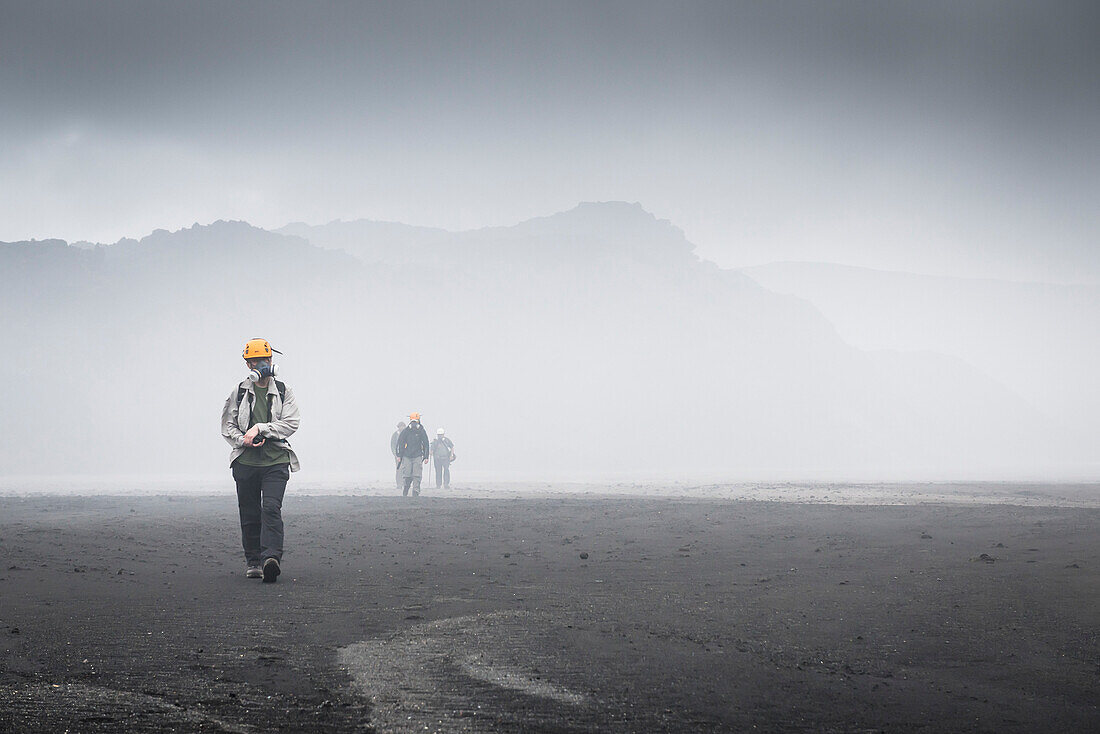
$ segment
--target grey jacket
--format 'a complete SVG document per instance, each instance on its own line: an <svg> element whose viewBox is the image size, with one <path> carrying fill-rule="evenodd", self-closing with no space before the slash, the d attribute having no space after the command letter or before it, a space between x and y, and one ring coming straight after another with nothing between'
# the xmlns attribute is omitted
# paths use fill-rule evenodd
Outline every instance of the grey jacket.
<svg viewBox="0 0 1100 734"><path fill-rule="evenodd" d="M300 468L298 459L287 440L299 427L300 415L292 389L284 383L285 391L285 400L280 396L273 378L269 384L268 398L271 402L271 422L257 424L261 436L268 440L274 441L274 446L287 449L290 457L290 469L297 472ZM228 396L223 407L222 416L222 434L231 447L230 465L244 453L243 437L249 426L252 406L256 397L253 382L244 379ZM237 396L241 388L245 389L238 405Z"/></svg>

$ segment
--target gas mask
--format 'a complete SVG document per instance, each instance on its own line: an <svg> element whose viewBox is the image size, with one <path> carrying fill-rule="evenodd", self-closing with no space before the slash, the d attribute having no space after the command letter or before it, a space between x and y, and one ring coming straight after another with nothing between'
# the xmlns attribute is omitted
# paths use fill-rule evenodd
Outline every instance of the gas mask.
<svg viewBox="0 0 1100 734"><path fill-rule="evenodd" d="M273 364L269 361L264 361L248 372L248 379L254 383L258 382L266 378L274 376L278 374L278 366Z"/></svg>

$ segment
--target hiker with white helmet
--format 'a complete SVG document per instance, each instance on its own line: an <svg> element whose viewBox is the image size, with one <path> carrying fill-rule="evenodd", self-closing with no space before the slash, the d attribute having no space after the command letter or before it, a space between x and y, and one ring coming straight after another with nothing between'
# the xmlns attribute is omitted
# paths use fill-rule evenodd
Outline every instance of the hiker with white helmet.
<svg viewBox="0 0 1100 734"><path fill-rule="evenodd" d="M435 487L449 488L450 482L450 463L455 460L454 445L452 441L445 436L444 428L438 428L436 437L431 443L431 453L435 466Z"/></svg>

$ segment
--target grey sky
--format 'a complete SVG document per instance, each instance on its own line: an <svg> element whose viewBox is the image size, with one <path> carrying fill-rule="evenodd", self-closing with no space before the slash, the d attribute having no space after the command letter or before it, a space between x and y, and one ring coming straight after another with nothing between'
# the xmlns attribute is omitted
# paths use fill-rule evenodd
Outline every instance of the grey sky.
<svg viewBox="0 0 1100 734"><path fill-rule="evenodd" d="M1100 43L1100 7L1094 3L386 3L54 3L0 1L0 240L52 237L107 241L226 217L265 226L366 217L453 228L505 224L571 207L579 200L634 200L682 227L704 255L728 267L780 260L817 260L949 274L1100 282Z"/></svg>

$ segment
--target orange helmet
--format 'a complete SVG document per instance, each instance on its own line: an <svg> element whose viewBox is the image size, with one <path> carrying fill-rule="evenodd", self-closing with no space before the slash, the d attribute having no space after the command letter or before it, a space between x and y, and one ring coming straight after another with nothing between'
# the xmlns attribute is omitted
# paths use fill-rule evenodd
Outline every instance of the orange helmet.
<svg viewBox="0 0 1100 734"><path fill-rule="evenodd" d="M414 412L409 415L411 421L412 420L419 421L420 419L420 415L418 412Z"/></svg>
<svg viewBox="0 0 1100 734"><path fill-rule="evenodd" d="M273 350L268 341L261 338L253 338L246 343L242 355L245 360L260 358L271 358L273 353L280 353L276 350Z"/></svg>

